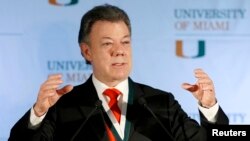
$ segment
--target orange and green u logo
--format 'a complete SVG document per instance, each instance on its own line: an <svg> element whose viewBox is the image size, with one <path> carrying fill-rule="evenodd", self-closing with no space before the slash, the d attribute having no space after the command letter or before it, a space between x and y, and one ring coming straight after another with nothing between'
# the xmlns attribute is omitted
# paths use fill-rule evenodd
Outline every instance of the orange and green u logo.
<svg viewBox="0 0 250 141"><path fill-rule="evenodd" d="M49 0L49 3L53 5L60 6L68 6L73 5L78 3L78 0L70 0L70 2L66 3L60 3L56 1L58 0Z"/></svg>
<svg viewBox="0 0 250 141"><path fill-rule="evenodd" d="M198 41L198 51L197 55L193 56L189 56L184 54L183 49L183 44L182 40L177 40L176 43L176 54L178 57L187 58L196 58L203 57L205 54L205 41L201 40Z"/></svg>

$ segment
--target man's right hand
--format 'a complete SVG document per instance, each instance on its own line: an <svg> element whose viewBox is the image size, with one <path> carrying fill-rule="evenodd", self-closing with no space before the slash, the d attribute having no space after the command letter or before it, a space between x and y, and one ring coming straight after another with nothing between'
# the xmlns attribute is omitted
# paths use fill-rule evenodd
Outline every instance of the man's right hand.
<svg viewBox="0 0 250 141"><path fill-rule="evenodd" d="M34 106L35 115L39 117L45 114L51 106L53 106L59 99L62 95L66 94L72 90L73 88L73 86L71 85L67 85L60 89L58 89L61 84L63 83L62 76L63 75L57 74L53 74L55 75L50 75L46 81L41 85L38 95L37 100Z"/></svg>

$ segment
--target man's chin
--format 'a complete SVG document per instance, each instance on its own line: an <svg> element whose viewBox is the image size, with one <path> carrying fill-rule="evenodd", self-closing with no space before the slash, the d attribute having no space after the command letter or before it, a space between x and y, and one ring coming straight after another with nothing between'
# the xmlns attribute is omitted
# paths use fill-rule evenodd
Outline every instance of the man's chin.
<svg viewBox="0 0 250 141"><path fill-rule="evenodd" d="M113 78L117 81L122 81L127 79L129 75L127 73L126 75L122 74L119 75L120 74L115 75Z"/></svg>

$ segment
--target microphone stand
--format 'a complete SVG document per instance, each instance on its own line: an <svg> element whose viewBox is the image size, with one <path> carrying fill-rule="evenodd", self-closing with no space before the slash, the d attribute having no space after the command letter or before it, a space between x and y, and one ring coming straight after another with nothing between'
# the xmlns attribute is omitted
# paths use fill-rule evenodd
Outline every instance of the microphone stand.
<svg viewBox="0 0 250 141"><path fill-rule="evenodd" d="M87 122L91 116L95 113L95 111L101 107L102 105L102 101L101 100L97 100L95 104L95 107L90 113L84 121L80 126L73 136L72 137L70 141L74 141L74 140L79 133L83 127Z"/></svg>
<svg viewBox="0 0 250 141"><path fill-rule="evenodd" d="M171 139L172 141L176 141L175 140L172 134L167 130L163 124L159 119L154 113L148 106L146 101L142 96L138 101L140 105L141 105L148 110L157 122L167 134Z"/></svg>

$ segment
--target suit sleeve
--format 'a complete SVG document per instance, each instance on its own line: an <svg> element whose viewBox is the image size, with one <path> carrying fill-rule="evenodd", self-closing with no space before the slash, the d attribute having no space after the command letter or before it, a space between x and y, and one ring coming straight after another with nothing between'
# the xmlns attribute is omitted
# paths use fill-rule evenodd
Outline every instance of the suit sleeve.
<svg viewBox="0 0 250 141"><path fill-rule="evenodd" d="M202 140L202 141L207 139L207 130L208 130L210 126L222 124L229 124L229 121L226 115L220 107L216 115L216 122L214 123L209 122L201 112L199 110L200 118L200 124L196 121L188 116L185 111L181 108L180 104L175 100L173 95L171 94L169 94L169 106L168 104L169 110L169 114L170 120L171 130L177 140Z"/></svg>
<svg viewBox="0 0 250 141"><path fill-rule="evenodd" d="M147 98L148 105L153 111L165 126L170 132L172 134L176 141L196 141L194 140L201 141L206 141L207 137L207 131L209 127L215 124L228 124L228 119L224 112L223 112L221 108L220 107L216 115L217 119L215 123L210 123L204 116L200 111L200 124L195 120L189 117L187 113L183 110L181 106L171 93L167 93L163 91L149 88L148 87L144 87L144 92L147 93L146 100Z"/></svg>
<svg viewBox="0 0 250 141"><path fill-rule="evenodd" d="M54 108L50 108L50 109L44 120L42 122L40 127L34 130L35 129L31 129L27 126L29 125L30 114L30 110L26 112L24 116L19 120L17 122L12 128L10 132L10 135L8 141L52 141L53 139L53 135L55 128L55 119Z"/></svg>

